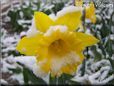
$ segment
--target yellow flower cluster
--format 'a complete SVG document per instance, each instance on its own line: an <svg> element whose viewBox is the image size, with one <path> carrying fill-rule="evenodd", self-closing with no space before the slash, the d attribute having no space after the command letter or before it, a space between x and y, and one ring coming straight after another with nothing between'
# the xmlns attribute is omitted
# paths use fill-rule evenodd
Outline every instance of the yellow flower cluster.
<svg viewBox="0 0 114 86"><path fill-rule="evenodd" d="M83 50L88 46L90 46L98 42L98 40L94 37L90 35L84 34L86 33L77 32L74 30L78 29L81 24L81 18L82 14L81 10L77 10L77 9L74 11L68 12L63 15L56 18L56 20L53 20L47 15L42 12L35 12L34 15L34 20L36 29L39 31L38 33L33 35L34 36L26 36L21 39L18 44L16 48L17 50L23 54L27 55L31 55L36 56L37 60L38 67L38 71L42 71L39 74L43 73L43 75L50 73L54 76L59 76L63 73L71 74L75 73L76 70L78 65L81 64L82 60L84 59Z"/></svg>

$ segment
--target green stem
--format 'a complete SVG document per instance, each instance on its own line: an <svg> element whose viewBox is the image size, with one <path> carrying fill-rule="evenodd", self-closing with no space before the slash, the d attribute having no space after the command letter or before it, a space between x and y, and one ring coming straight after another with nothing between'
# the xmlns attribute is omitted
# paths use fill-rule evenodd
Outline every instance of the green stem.
<svg viewBox="0 0 114 86"><path fill-rule="evenodd" d="M82 22L83 20L83 25L84 33L86 31L85 20L85 18L86 12L84 7L83 11Z"/></svg>

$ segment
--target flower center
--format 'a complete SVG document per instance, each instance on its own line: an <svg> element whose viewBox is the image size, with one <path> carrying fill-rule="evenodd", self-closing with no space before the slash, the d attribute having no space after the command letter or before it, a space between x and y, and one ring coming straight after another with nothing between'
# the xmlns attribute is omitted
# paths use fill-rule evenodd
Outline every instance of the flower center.
<svg viewBox="0 0 114 86"><path fill-rule="evenodd" d="M58 56L56 55L60 56L64 55L68 52L68 48L65 41L61 39L57 39L59 40L56 40L53 42L51 44L48 49L49 49L49 51L50 55L55 56L55 55Z"/></svg>

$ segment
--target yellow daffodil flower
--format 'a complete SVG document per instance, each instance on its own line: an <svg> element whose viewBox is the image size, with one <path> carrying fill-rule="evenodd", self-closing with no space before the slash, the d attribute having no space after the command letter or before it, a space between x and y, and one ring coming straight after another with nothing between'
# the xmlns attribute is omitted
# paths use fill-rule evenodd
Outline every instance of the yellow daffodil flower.
<svg viewBox="0 0 114 86"><path fill-rule="evenodd" d="M66 22L68 21L65 21L64 26L62 21L56 23L60 25L50 26L53 22L49 18L49 16L47 19L47 16L43 14L43 19L45 21L37 21L41 24L37 24L37 27L39 27L41 31L45 31L45 33L39 33L33 36L29 37L23 37L19 42L16 48L17 50L23 54L27 55L31 55L36 56L37 60L38 68L39 73L38 71L39 76L42 75L44 75L50 73L54 76L60 76L62 73L71 74L75 73L76 70L78 65L81 64L81 63L84 58L83 53L83 49L84 51L85 47L90 46L98 42L98 40L94 37L93 36L82 33L81 32L69 31L70 28L76 28L71 26L76 22L73 22L68 25ZM70 21L70 22L75 19L72 18L70 19L68 15L67 17L71 20ZM40 14L42 14L40 11L38 14L40 16L39 18L41 19L41 16Z"/></svg>
<svg viewBox="0 0 114 86"><path fill-rule="evenodd" d="M86 18L91 20L92 23L95 23L96 21L95 8L94 3L92 2L88 5L90 6L86 6L82 8L85 8L85 16ZM78 7L82 7L83 6L83 0L75 0L75 6Z"/></svg>
<svg viewBox="0 0 114 86"><path fill-rule="evenodd" d="M95 23L96 21L95 8L93 2L92 1L88 7L87 5L85 12L86 10L85 14L86 13L85 17L86 15L86 18L90 19L92 23Z"/></svg>

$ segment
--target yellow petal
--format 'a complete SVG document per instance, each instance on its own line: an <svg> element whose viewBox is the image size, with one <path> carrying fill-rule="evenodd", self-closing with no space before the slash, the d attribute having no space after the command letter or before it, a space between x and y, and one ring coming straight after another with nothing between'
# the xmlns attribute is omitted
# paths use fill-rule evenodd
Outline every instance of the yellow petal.
<svg viewBox="0 0 114 86"><path fill-rule="evenodd" d="M40 65L39 63L39 65L44 72L48 73L50 70L50 65L51 67L50 62L49 58L47 61L45 58L43 63L42 61ZM40 64L40 61L39 62Z"/></svg>
<svg viewBox="0 0 114 86"><path fill-rule="evenodd" d="M56 25L66 25L67 26L69 30L74 30L78 29L79 26L80 28L81 22L81 18L82 14L80 10L78 10L78 11L70 13L66 13L66 14L58 18L55 22Z"/></svg>
<svg viewBox="0 0 114 86"><path fill-rule="evenodd" d="M77 69L77 65L75 64L71 64L73 65L67 65L61 68L62 73L71 74L75 73L76 69Z"/></svg>
<svg viewBox="0 0 114 86"><path fill-rule="evenodd" d="M17 49L20 53L28 55L37 55L38 53L38 51L37 51L39 47L39 42L40 44L39 40L40 41L39 37L40 39L41 35L37 35L33 37L23 37L19 42L16 48L16 51Z"/></svg>
<svg viewBox="0 0 114 86"><path fill-rule="evenodd" d="M81 43L82 46L85 47L90 46L97 43L98 42L100 41L94 37L94 36L86 34L79 32L76 33L77 39L80 39Z"/></svg>
<svg viewBox="0 0 114 86"><path fill-rule="evenodd" d="M86 18L90 19L92 23L95 23L96 21L95 8L93 2L91 2L89 7L86 7Z"/></svg>
<svg viewBox="0 0 114 86"><path fill-rule="evenodd" d="M75 6L82 6L83 4L83 0L75 0Z"/></svg>
<svg viewBox="0 0 114 86"><path fill-rule="evenodd" d="M35 22L36 28L42 32L46 32L48 30L46 29L50 29L48 28L53 24L53 20L50 19L48 15L47 15L42 12L35 12L34 15Z"/></svg>

